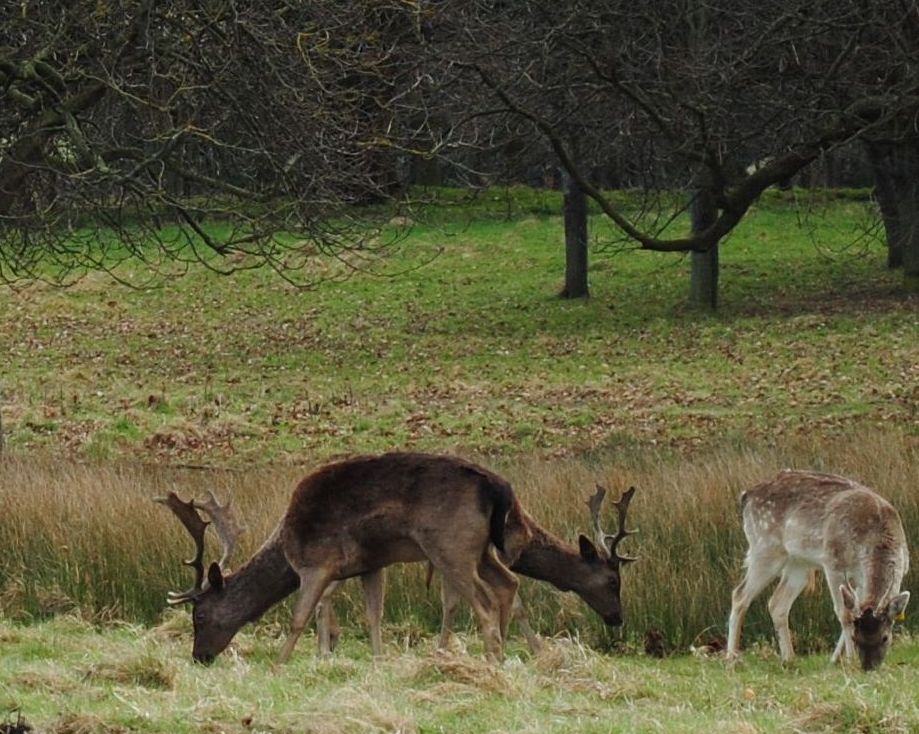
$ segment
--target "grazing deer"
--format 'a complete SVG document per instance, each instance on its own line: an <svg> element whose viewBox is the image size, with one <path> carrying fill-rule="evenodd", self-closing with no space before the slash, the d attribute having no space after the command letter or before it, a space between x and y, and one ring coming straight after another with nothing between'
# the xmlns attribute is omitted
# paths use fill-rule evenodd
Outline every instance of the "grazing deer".
<svg viewBox="0 0 919 734"><path fill-rule="evenodd" d="M794 653L788 622L789 610L815 570L822 569L828 583L834 609L843 631L831 659L836 663L844 653L851 658L857 653L863 670L872 670L882 663L889 647L894 621L902 615L910 596L908 591L900 591L901 580L908 569L908 554L904 531L897 511L874 491L843 477L804 471L785 470L772 479L741 494L744 531L749 545L745 561L746 575L733 592L728 635L728 657L739 656L741 629L746 611L754 598L775 578L781 578L768 603L783 661L791 661Z"/></svg>
<svg viewBox="0 0 919 734"><path fill-rule="evenodd" d="M622 621L620 594L620 568L636 559L617 554L617 547L624 538L636 531L625 530L626 516L635 488L624 491L619 501L613 502L618 514L618 529L615 536L607 535L602 528L600 509L607 491L598 485L596 493L587 501L593 526L594 542L581 534L578 547L565 542L543 528L525 511L509 517L505 531L505 550L499 557L513 572L550 583L561 590L575 592L610 625L620 625ZM380 626L383 604L384 586L382 572L371 579L362 577L373 652L376 656L382 654ZM442 621L439 645L444 648L448 642L455 613L462 596L445 576L441 589L442 605ZM338 626L330 601L325 598L318 616L318 641L321 654L331 653L338 636ZM526 611L517 596L511 612L534 653L542 645L528 623Z"/></svg>
<svg viewBox="0 0 919 734"><path fill-rule="evenodd" d="M234 538L225 507L182 501L173 493L159 500L173 511L195 540L196 556L186 563L195 569L195 583L188 591L168 595L169 604L190 602L193 606L194 660L208 664L225 648L243 624L257 619L270 607L300 587L290 631L278 661L286 662L325 589L333 582L355 576L373 576L389 564L428 560L471 605L479 620L488 657L499 660L503 657L503 644L518 581L496 557L493 548L504 551L506 522L523 514L508 482L485 469L457 458L409 453L393 453L375 457L359 457L323 466L300 482L278 527L255 554L237 572L226 575L220 563L212 563L205 572L203 560L206 523L195 510L201 509L210 515L226 548ZM523 528L515 533L516 542L526 542Z"/></svg>

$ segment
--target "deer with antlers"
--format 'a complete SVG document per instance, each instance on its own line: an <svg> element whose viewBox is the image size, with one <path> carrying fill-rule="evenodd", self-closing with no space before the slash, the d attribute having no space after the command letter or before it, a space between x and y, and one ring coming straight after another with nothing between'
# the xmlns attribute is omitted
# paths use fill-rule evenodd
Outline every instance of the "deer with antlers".
<svg viewBox="0 0 919 734"><path fill-rule="evenodd" d="M505 531L505 551L498 556L515 573L548 582L560 590L576 592L609 625L622 625L620 591L620 568L636 558L619 555L617 548L622 540L638 531L626 529L626 514L636 488L628 488L614 504L618 515L618 531L613 537L602 529L601 507L608 490L597 484L596 492L588 501L594 536L593 543L586 535L579 535L578 546L569 544L543 528L525 511L509 517ZM362 578L373 655L382 655L381 623L384 587L382 572ZM318 617L318 642L321 654L330 654L337 640L339 629L328 595L323 600ZM457 608L462 596L445 577L441 586L442 621L439 647L446 647ZM527 618L526 611L519 598L515 597L511 616L518 624L532 651L536 652L541 645Z"/></svg>
<svg viewBox="0 0 919 734"><path fill-rule="evenodd" d="M397 562L429 561L455 593L470 603L479 620L488 657L500 661L518 581L496 554L538 565L544 577L561 588L577 590L611 624L621 623L618 589L618 565L629 560L615 554L615 545L629 533L622 528L612 541L604 536L601 551L583 537L580 552L566 547L540 528L522 509L507 482L484 468L452 457L410 453L393 453L375 457L360 457L324 466L304 479L294 491L286 514L262 547L236 572L227 575L219 562L204 568L204 534L207 524L196 510L208 513L226 547L221 559L227 559L238 523L227 518L227 508L211 503L182 502L174 493L160 499L178 518L195 540L196 556L186 563L195 569L195 584L187 591L168 595L169 604L191 603L194 632L193 658L207 664L228 645L238 630L300 587L289 634L278 659L286 662L315 607L331 583L355 576L363 578L366 598L382 600L382 568ZM572 567L608 568L603 574L574 578Z"/></svg>
<svg viewBox="0 0 919 734"><path fill-rule="evenodd" d="M207 503L183 502L173 493L161 500L179 519L195 540L196 556L186 563L195 569L195 583L188 591L168 595L170 604L192 603L194 633L193 658L207 664L227 646L238 630L299 587L289 634L278 659L285 663L327 586L336 580L373 574L390 564L428 560L472 606L479 620L488 656L499 661L503 655L503 642L518 581L493 552L504 550L506 520L522 513L509 483L486 469L452 457L410 453L393 453L374 457L359 457L323 466L300 482L278 527L256 553L237 572L227 575L218 561L204 569L204 534L207 524L197 513L198 508L209 514L225 544L224 559L233 534L226 507Z"/></svg>
<svg viewBox="0 0 919 734"><path fill-rule="evenodd" d="M866 672L880 665L888 650L895 620L903 614L911 594L899 588L908 567L909 560L904 530L897 511L873 490L844 477L813 472L785 470L773 479L742 493L741 500L744 531L749 544L745 562L745 576L733 592L728 634L728 657L735 658L739 655L741 630L745 614L752 600L776 577L780 580L768 603L783 661L791 661L794 653L788 622L789 610L815 570L823 570L842 631L831 659L836 663L844 654L857 657Z"/></svg>

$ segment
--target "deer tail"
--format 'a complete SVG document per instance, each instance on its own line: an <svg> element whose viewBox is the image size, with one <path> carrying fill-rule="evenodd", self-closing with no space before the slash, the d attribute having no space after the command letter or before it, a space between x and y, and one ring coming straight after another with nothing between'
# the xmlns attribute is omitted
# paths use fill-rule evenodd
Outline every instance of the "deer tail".
<svg viewBox="0 0 919 734"><path fill-rule="evenodd" d="M493 483L492 488L494 492L494 502L490 519L490 540L501 554L505 552L505 533L507 517L514 504L514 496L510 486L505 483Z"/></svg>

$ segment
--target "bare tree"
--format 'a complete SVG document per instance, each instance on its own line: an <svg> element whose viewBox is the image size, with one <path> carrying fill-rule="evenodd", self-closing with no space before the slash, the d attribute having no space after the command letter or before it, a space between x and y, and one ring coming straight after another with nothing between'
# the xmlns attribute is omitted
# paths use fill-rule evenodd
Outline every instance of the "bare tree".
<svg viewBox="0 0 919 734"><path fill-rule="evenodd" d="M235 3L72 2L63 5L39 0L0 8L0 280L38 276L62 283L88 269L114 269L125 257L140 257L151 263L202 262L222 271L265 264L296 281L310 280L309 259L318 251L339 252L378 244L358 204L388 200L395 193L394 157L380 141L392 124L403 82L395 50L407 54L414 34L405 5L380 3L368 14L353 4L275 2L257 7Z"/></svg>
<svg viewBox="0 0 919 734"><path fill-rule="evenodd" d="M474 114L467 108L463 130L470 145L494 145L494 135L507 131L544 140L569 178L619 230L623 242L640 249L700 255L694 291L700 303L716 303L717 249L769 186L786 182L797 172L856 140L876 140L879 131L898 131L897 166L909 168L905 134L919 106L913 61L919 44L916 3L894 2L866 6L855 0L708 2L673 0L636 6L633 2L577 0L562 3L537 0L513 3L463 2L462 13L438 19L451 27L439 35L438 54L478 79L485 91ZM630 179L644 192L642 201L629 206L608 195L603 184L603 160L631 161ZM708 215L694 218L689 234L673 228L697 197L699 181L704 181ZM909 189L898 183L901 207L910 199ZM675 200L672 192L683 189L685 196Z"/></svg>

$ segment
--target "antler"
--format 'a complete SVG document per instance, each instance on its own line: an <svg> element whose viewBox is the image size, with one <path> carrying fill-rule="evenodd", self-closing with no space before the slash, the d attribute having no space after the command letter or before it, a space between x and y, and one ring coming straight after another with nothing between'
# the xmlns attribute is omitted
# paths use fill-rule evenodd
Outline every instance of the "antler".
<svg viewBox="0 0 919 734"><path fill-rule="evenodd" d="M196 551L193 559L184 561L185 565L192 567L195 572L195 581L193 586L184 592L168 592L167 599L169 604L180 604L193 598L202 590L204 577L204 566L203 562L204 550L204 536L206 528L209 523L203 520L195 510L193 501L185 502L181 501L175 493L171 491L166 497L156 497L153 501L166 505L177 517L195 541Z"/></svg>
<svg viewBox="0 0 919 734"><path fill-rule="evenodd" d="M618 514L618 529L615 536L608 535L603 531L600 519L600 509L607 492L605 488L597 484L597 491L587 502L591 515L597 545L607 552L610 558L614 558L621 563L628 563L637 560L636 558L618 555L617 550L618 545L625 537L635 534L639 530L625 530L626 516L629 504L635 491L635 487L631 487L622 494L619 500L613 502Z"/></svg>
<svg viewBox="0 0 919 734"><path fill-rule="evenodd" d="M226 570L228 561L234 552L237 542L244 529L231 506L231 498L224 505L220 505L212 491L208 491L208 498L205 502L193 501L192 505L196 508L205 512L210 517L223 548L222 554L218 564L222 571Z"/></svg>
<svg viewBox="0 0 919 734"><path fill-rule="evenodd" d="M610 555L611 555L610 549L608 545L608 537L602 528L600 517L600 509L606 494L607 490L597 483L596 488L597 492L586 501L590 511L596 545Z"/></svg>
<svg viewBox="0 0 919 734"><path fill-rule="evenodd" d="M627 511L632 498L636 490L634 486L631 487L622 494L619 500L613 503L617 510L618 516L618 528L617 533L612 539L610 550L611 555L616 557L620 563L627 563L636 561L637 557L622 556L617 553L618 544L626 537L638 533L638 529L632 530L626 530L625 527Z"/></svg>

